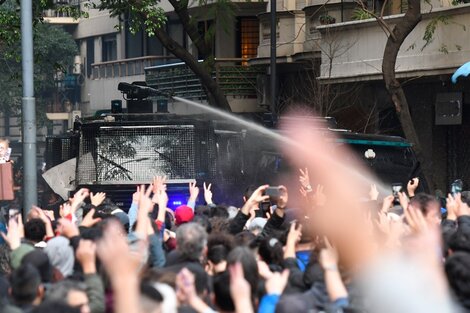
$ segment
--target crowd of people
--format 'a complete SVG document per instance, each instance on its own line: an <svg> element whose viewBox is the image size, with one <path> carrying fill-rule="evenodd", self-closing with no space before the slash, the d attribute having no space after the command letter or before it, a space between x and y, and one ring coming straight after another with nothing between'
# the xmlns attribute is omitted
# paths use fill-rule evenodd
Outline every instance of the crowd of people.
<svg viewBox="0 0 470 313"><path fill-rule="evenodd" d="M3 242L0 246L0 312L152 313L195 312L206 313L215 312L260 313L281 312L451 312L470 311L470 192L450 194L444 206L433 196L416 192L420 179L409 180L405 190L394 195L380 195L376 186L372 185L367 200L360 199L360 212L338 211L330 208L340 205L332 192L311 181L308 169L301 169L299 176L299 192L290 192L283 186L277 187L278 194L267 193L268 185L247 188L243 196L244 204L240 209L214 204L211 185L189 183L189 201L173 210L168 209L166 177L155 177L150 185L137 187L128 211L122 210L103 194L82 188L55 210L32 207L24 221L20 212L10 212L2 227ZM303 205L296 208L289 207L289 197L301 197Z"/></svg>

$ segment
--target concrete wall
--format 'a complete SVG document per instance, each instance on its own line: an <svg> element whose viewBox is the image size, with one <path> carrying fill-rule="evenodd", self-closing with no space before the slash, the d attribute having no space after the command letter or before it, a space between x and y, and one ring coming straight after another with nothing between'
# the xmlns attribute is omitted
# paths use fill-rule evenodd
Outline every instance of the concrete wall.
<svg viewBox="0 0 470 313"><path fill-rule="evenodd" d="M409 76L430 75L450 73L462 64L470 60L470 42L468 33L463 28L469 29L470 23L470 4L452 7L435 9L432 13L423 14L423 19L404 42L398 56L396 68L399 76L405 77ZM316 27L321 33L322 64L321 69L321 78L331 78L338 81L380 79L381 73L382 57L387 38L385 34L374 19L373 20L355 21ZM433 17L444 14L452 17L451 23L443 26L441 22L435 32L433 42L422 50L425 43L422 39L426 26ZM330 77L329 70L329 54L324 51L329 51L333 57ZM387 20L392 24L398 20L392 16ZM447 48L447 53L443 53L443 47Z"/></svg>
<svg viewBox="0 0 470 313"><path fill-rule="evenodd" d="M305 39L305 12L301 11L292 11L288 12L280 12L277 14L278 20L278 25L277 30L278 34L277 43L277 56L280 57L290 56L303 52L303 46ZM270 18L269 14L263 14L260 18L260 29L261 33L260 38L260 44L258 48L258 58L266 58L270 56L270 33L271 31Z"/></svg>
<svg viewBox="0 0 470 313"><path fill-rule="evenodd" d="M84 113L89 114L93 114L96 110L109 109L111 108L111 100L118 99L122 99L122 94L117 88L119 82L126 82L131 83L134 81L145 81L145 75L134 75L136 76L131 76L111 78L92 80L88 80L89 92L89 109ZM123 107L125 107L125 102L123 99Z"/></svg>

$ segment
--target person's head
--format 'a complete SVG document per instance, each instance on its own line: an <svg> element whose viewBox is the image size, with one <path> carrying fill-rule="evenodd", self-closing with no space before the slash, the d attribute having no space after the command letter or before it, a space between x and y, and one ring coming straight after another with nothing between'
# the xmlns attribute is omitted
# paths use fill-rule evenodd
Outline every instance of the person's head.
<svg viewBox="0 0 470 313"><path fill-rule="evenodd" d="M51 301L64 301L68 305L75 308L79 308L81 313L90 313L89 300L86 291L86 285L81 282L69 280L64 280L51 285L47 292L46 296L46 300Z"/></svg>
<svg viewBox="0 0 470 313"><path fill-rule="evenodd" d="M470 191L463 191L461 194L461 198L462 202L466 204L468 206L470 206Z"/></svg>
<svg viewBox="0 0 470 313"><path fill-rule="evenodd" d="M453 252L460 252L458 251L466 252L470 253L470 232L465 230L466 229L459 228L451 234L449 236L448 241L446 241L448 248L449 249Z"/></svg>
<svg viewBox="0 0 470 313"><path fill-rule="evenodd" d="M257 294L258 288L259 275L257 262L254 253L249 248L245 247L236 247L231 251L227 257L227 266L235 265L233 264L237 263L241 263L243 270L245 279L250 283L251 289L253 297Z"/></svg>
<svg viewBox="0 0 470 313"><path fill-rule="evenodd" d="M175 223L176 225L180 225L186 223L191 222L194 216L194 213L192 208L186 205L181 205L175 209Z"/></svg>
<svg viewBox="0 0 470 313"><path fill-rule="evenodd" d="M192 220L193 223L196 223L200 225L205 229L208 234L211 233L212 229L212 226L210 221L207 215L195 215L193 219Z"/></svg>
<svg viewBox="0 0 470 313"><path fill-rule="evenodd" d="M72 274L75 258L73 249L70 245L70 241L65 237L61 236L57 236L48 241L47 245L44 249L44 251L48 256L52 266L59 270L64 277L66 277Z"/></svg>
<svg viewBox="0 0 470 313"><path fill-rule="evenodd" d="M53 268L46 253L39 249L35 249L25 255L22 259L21 264L30 264L35 267L38 271L41 277L42 282L46 283L52 281L53 277Z"/></svg>
<svg viewBox="0 0 470 313"><path fill-rule="evenodd" d="M213 274L221 272L226 270L226 263L227 257L230 252L234 247L234 240L232 236L228 234L222 233L214 233L209 236L207 248L208 271Z"/></svg>
<svg viewBox="0 0 470 313"><path fill-rule="evenodd" d="M213 278L213 287L214 297L213 301L216 306L220 311L227 312L234 312L235 308L230 292L230 275L228 271L224 271L215 275Z"/></svg>
<svg viewBox="0 0 470 313"><path fill-rule="evenodd" d="M284 259L283 254L283 246L281 242L277 238L271 237L266 237L261 240L258 249L258 253L261 258L269 265L275 265L282 266L283 260Z"/></svg>
<svg viewBox="0 0 470 313"><path fill-rule="evenodd" d="M33 218L29 220L24 224L25 239L29 240L34 243L37 243L45 239L46 233L45 225L44 223L41 219L37 218Z"/></svg>
<svg viewBox="0 0 470 313"><path fill-rule="evenodd" d="M251 246L254 241L255 241L256 237L252 232L248 231L243 231L235 235L235 241L237 246L247 246L247 247Z"/></svg>
<svg viewBox="0 0 470 313"><path fill-rule="evenodd" d="M1 137L0 142L0 158L3 158L5 155L9 147L9 141L6 139L2 139Z"/></svg>
<svg viewBox="0 0 470 313"><path fill-rule="evenodd" d="M199 261L205 247L207 243L207 234L205 230L201 225L194 223L187 223L178 227L176 232L177 250L190 260Z"/></svg>
<svg viewBox="0 0 470 313"><path fill-rule="evenodd" d="M436 199L436 198L430 195L423 193L419 193L410 200L410 204L413 208L418 209L421 211L427 222L427 223L432 225L439 224L441 219L440 207L440 203Z"/></svg>
<svg viewBox="0 0 470 313"><path fill-rule="evenodd" d="M33 265L29 264L23 264L15 270L12 273L10 277L10 293L13 300L15 304L20 305L28 305L30 304L37 305L41 302L44 295L44 288L41 282L41 277L37 269Z"/></svg>
<svg viewBox="0 0 470 313"><path fill-rule="evenodd" d="M250 198L253 193L257 188L256 186L252 185L251 185L247 187L244 192L243 197L243 201L245 202Z"/></svg>
<svg viewBox="0 0 470 313"><path fill-rule="evenodd" d="M454 293L459 300L464 300L470 298L470 254L466 252L456 252L447 259L445 263L445 269L448 281L451 288Z"/></svg>
<svg viewBox="0 0 470 313"><path fill-rule="evenodd" d="M229 214L226 207L224 206L216 206L211 208L210 215L212 217L219 217L227 219L229 216Z"/></svg>

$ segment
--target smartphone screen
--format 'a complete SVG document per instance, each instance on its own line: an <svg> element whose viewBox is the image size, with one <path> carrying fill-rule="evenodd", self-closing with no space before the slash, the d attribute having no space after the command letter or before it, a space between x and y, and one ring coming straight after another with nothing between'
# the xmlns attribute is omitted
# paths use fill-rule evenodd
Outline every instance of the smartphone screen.
<svg viewBox="0 0 470 313"><path fill-rule="evenodd" d="M403 185L400 183L393 183L392 186L392 193L394 197L394 202L398 202L399 200L398 193L402 191Z"/></svg>
<svg viewBox="0 0 470 313"><path fill-rule="evenodd" d="M15 219L16 222L18 222L18 220L19 210L15 209L9 209L9 213L8 215L9 219Z"/></svg>
<svg viewBox="0 0 470 313"><path fill-rule="evenodd" d="M454 195L458 193L461 193L463 188L463 184L462 180L458 179L451 184L451 191L452 195Z"/></svg>

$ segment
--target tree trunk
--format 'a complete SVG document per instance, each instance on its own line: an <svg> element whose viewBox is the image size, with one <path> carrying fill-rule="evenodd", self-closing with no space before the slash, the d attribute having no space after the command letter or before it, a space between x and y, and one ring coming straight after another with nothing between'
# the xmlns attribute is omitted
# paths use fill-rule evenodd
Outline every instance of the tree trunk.
<svg viewBox="0 0 470 313"><path fill-rule="evenodd" d="M384 81L386 88L390 95L406 138L412 143L417 158L421 165L424 176L432 191L435 187L432 174L431 161L425 157L411 116L409 106L403 89L400 83L396 78L395 66L399 50L405 39L412 31L421 20L421 9L420 0L408 0L408 9L403 17L397 22L388 38L384 51L382 67Z"/></svg>
<svg viewBox="0 0 470 313"><path fill-rule="evenodd" d="M200 79L201 83L207 91L209 103L214 106L227 111L231 111L231 109L223 91L222 91L217 83L213 78L209 70L203 64L199 63L191 53L176 42L166 33L164 29L160 28L155 31L156 36L167 49L186 64L195 74Z"/></svg>

